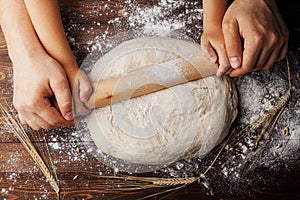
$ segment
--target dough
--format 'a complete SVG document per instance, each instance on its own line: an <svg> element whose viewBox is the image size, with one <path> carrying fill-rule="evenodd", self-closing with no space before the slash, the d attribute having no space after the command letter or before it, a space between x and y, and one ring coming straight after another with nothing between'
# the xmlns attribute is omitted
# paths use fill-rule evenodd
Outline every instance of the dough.
<svg viewBox="0 0 300 200"><path fill-rule="evenodd" d="M134 163L152 165L170 164L180 159L195 156L204 156L223 140L237 114L237 101L235 88L229 78L213 76L191 82L132 99L94 110L91 114L85 118L92 137L97 147L103 152L112 156ZM181 39L158 37L143 37L124 42L113 49L98 60L91 72L90 79L94 81L120 75L134 69L179 58L189 58L191 54L201 53L201 48L199 44Z"/></svg>

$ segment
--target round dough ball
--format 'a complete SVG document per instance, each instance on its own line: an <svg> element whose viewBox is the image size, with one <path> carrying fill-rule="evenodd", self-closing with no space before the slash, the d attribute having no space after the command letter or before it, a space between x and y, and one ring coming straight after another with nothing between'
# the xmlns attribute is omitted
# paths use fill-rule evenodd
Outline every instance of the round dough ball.
<svg viewBox="0 0 300 200"><path fill-rule="evenodd" d="M237 101L235 88L229 78L213 76L180 85L132 99L127 100L94 110L85 118L96 146L103 152L112 156L134 163L152 165L170 164L180 159L195 156L204 156L223 140L237 114ZM189 41L172 38L156 37L143 37L124 42L99 59L92 70L90 77L92 81L113 77L141 67L164 62L178 58L184 58L188 59L191 54L201 53L200 45ZM138 79L143 77L135 77Z"/></svg>

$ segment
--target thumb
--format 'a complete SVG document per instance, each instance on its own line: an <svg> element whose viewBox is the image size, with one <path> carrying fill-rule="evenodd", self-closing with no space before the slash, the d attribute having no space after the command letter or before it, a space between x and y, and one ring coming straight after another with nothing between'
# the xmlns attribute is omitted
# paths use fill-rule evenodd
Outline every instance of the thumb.
<svg viewBox="0 0 300 200"><path fill-rule="evenodd" d="M242 50L241 37L239 33L239 31L238 22L224 19L222 26L224 37L227 54L230 62L231 67L235 69L240 67L241 65Z"/></svg>
<svg viewBox="0 0 300 200"><path fill-rule="evenodd" d="M90 111L85 107L84 103L87 102L92 92L92 86L89 80L83 71L79 70L78 72L76 81L73 87L73 98L75 105L75 114L78 115L85 115L89 113Z"/></svg>
<svg viewBox="0 0 300 200"><path fill-rule="evenodd" d="M93 91L92 86L89 80L85 74L81 70L82 76L81 74L81 79L79 85L79 92L80 100L83 102L87 102L87 101L89 98L92 92Z"/></svg>
<svg viewBox="0 0 300 200"><path fill-rule="evenodd" d="M59 110L64 118L69 121L73 120L72 105L72 97L68 81L66 77L65 76L61 78L57 78L51 82L50 80L50 85L51 87L57 102Z"/></svg>

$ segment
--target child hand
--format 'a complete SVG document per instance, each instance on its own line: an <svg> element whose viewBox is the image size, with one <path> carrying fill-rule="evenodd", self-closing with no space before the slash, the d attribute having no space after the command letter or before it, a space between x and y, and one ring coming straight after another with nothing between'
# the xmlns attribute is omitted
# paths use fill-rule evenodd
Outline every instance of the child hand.
<svg viewBox="0 0 300 200"><path fill-rule="evenodd" d="M228 59L226 50L225 43L222 31L221 24L210 23L210 25L205 28L201 38L201 46L204 52L208 57L209 60L214 63L218 62L219 66L216 76L221 76L225 74L230 72L231 68Z"/></svg>
<svg viewBox="0 0 300 200"><path fill-rule="evenodd" d="M33 26L41 44L48 54L59 63L60 63L65 71L68 78L73 97L73 115L76 116L86 114L89 112L85 107L83 103L87 101L92 91L91 84L86 76L79 68L68 43L61 18L59 5L58 1L40 1L24 0L25 4Z"/></svg>
<svg viewBox="0 0 300 200"><path fill-rule="evenodd" d="M87 115L90 111L85 107L84 103L87 102L92 92L92 87L90 82L88 78L84 72L77 67L78 68L73 68L73 70L72 71L68 71L67 74L72 90L73 100L73 110L74 116Z"/></svg>

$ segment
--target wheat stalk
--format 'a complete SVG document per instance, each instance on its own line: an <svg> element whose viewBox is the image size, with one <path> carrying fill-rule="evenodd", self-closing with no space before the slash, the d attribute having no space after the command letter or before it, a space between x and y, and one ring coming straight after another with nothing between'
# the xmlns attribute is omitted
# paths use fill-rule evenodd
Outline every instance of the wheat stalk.
<svg viewBox="0 0 300 200"><path fill-rule="evenodd" d="M23 145L32 158L41 170L53 188L57 195L59 195L60 188L59 187L58 180L53 175L40 155L37 151L27 134L23 128L18 121L14 119L4 106L0 102L0 108L2 117L5 121L8 127L14 134Z"/></svg>
<svg viewBox="0 0 300 200"><path fill-rule="evenodd" d="M254 122L248 125L240 131L234 130L230 133L228 137L222 144L219 148L214 157L211 163L206 169L203 174L204 175L208 173L219 157L223 151L226 145L232 142L240 141L248 135L252 133L260 127L266 122L261 131L254 142L254 146L257 146L259 141L265 133L269 131L269 135L270 135L276 124L279 118L286 106L290 97L291 88L290 69L288 58L286 58L287 64L288 84L288 88L285 94L267 113L260 117ZM200 177L180 178L168 178L146 177L120 176L102 176L98 175L99 178L115 179L122 180L126 182L125 187L117 188L113 188L113 190L130 191L140 189L150 189L161 187L171 187L180 186L175 188L176 189L185 187L188 185L197 181L200 182ZM160 193L156 193L146 197L145 198L156 196L162 194L161 191ZM173 191L173 188L164 192L162 193ZM131 182L135 182L138 181L135 185Z"/></svg>
<svg viewBox="0 0 300 200"><path fill-rule="evenodd" d="M171 186L184 185L188 185L194 182L198 178L192 177L188 178L165 178L158 180L154 180L151 182L155 185L164 186Z"/></svg>
<svg viewBox="0 0 300 200"><path fill-rule="evenodd" d="M187 185L192 183L199 179L198 177L180 178L165 178L149 177L145 177L127 176L110 176L98 175L94 175L96 176L103 179L114 179L126 181L138 181L138 184L144 183L145 184L149 184L159 186L170 186Z"/></svg>
<svg viewBox="0 0 300 200"><path fill-rule="evenodd" d="M158 192L142 198L143 199L151 198L163 194L178 190L197 181L200 182L200 177L178 178L141 177L130 176L109 176L88 174L101 179L115 180L122 181L117 188L113 185L102 185L97 189L106 189L125 192L130 191L143 190L159 188L165 188L172 187L168 189L162 192ZM284 96L265 114L257 119L253 123L248 125L240 131L234 130L229 134L228 139L224 141L215 155L210 165L206 169L203 174L204 175L209 172L223 151L226 145L236 143L255 131L265 123L260 133L254 142L254 147L256 147L265 133L269 131L269 135L270 135L275 126L275 125L281 114L285 108L290 97L291 86L290 73L288 58L286 57L288 74L288 89ZM28 136L22 127L6 110L0 102L2 118L6 120L8 127L13 131L15 135L21 142L37 164L48 180L55 191L59 195L60 190L57 179L52 174L43 160L33 145Z"/></svg>

